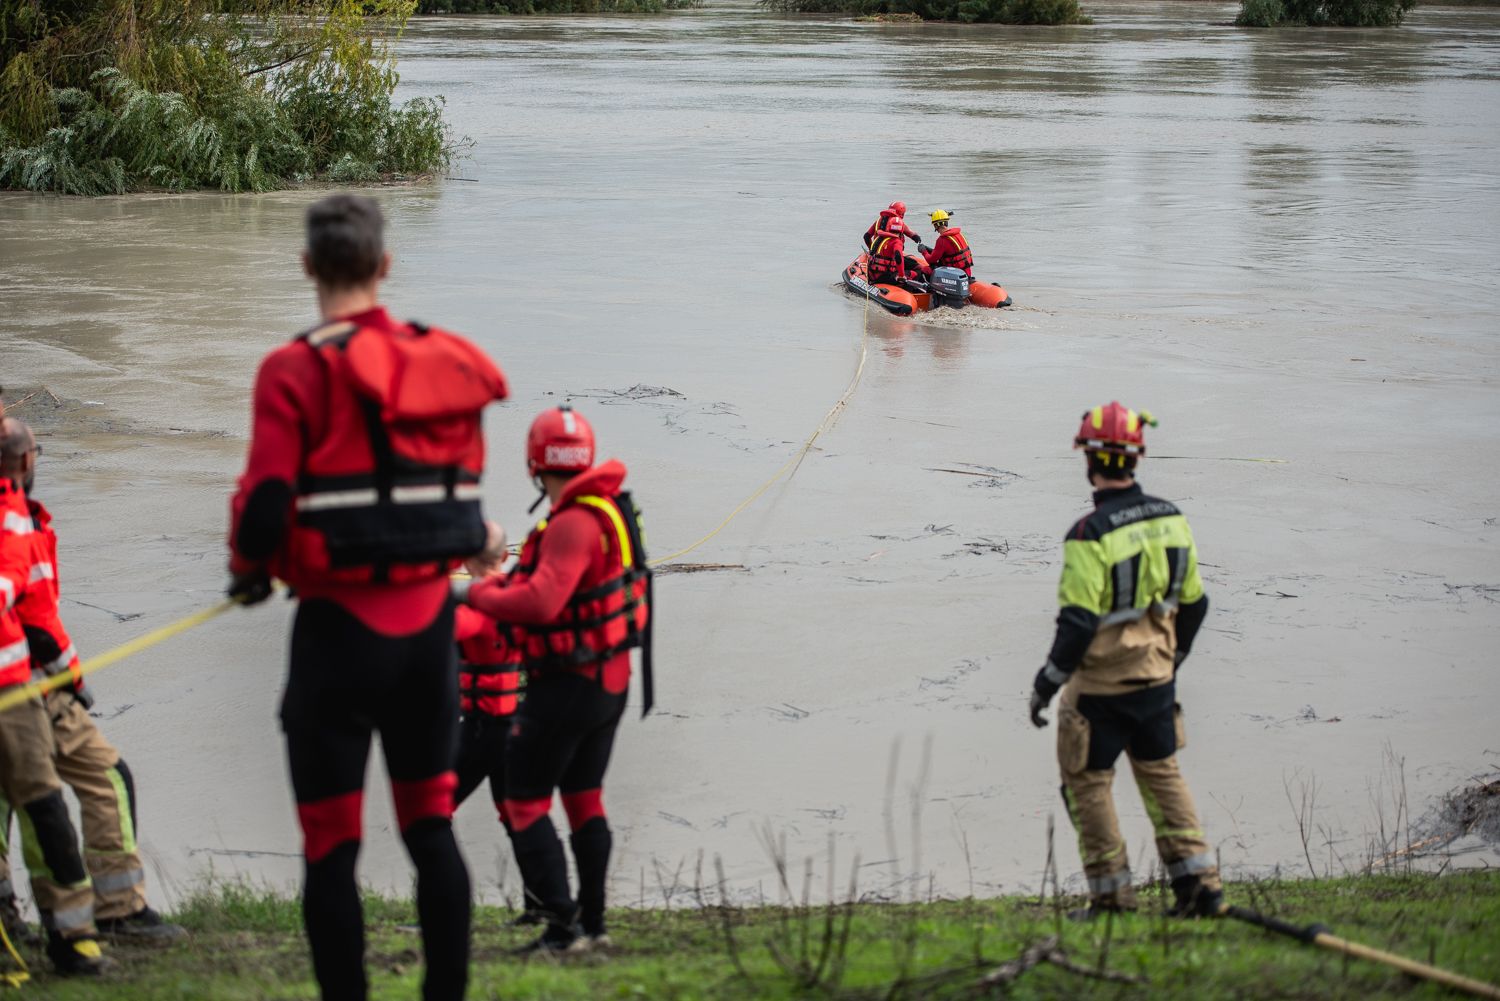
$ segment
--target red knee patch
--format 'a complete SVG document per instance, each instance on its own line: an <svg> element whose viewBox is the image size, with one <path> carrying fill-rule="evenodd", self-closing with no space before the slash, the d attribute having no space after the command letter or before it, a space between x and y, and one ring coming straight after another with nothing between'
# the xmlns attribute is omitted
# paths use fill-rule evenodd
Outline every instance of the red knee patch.
<svg viewBox="0 0 1500 1001"><path fill-rule="evenodd" d="M304 837L304 854L308 862L315 863L325 858L338 846L349 841L361 841L363 791L355 791L308 803L298 803L297 810Z"/></svg>
<svg viewBox="0 0 1500 1001"><path fill-rule="evenodd" d="M551 796L525 800L506 799L503 805L504 815L509 818L512 830L518 833L527 829L548 813L551 806Z"/></svg>
<svg viewBox="0 0 1500 1001"><path fill-rule="evenodd" d="M400 830L404 832L413 824L421 820L434 817L445 819L451 818L454 811L454 795L457 785L457 776L452 770L424 779L407 782L393 780L391 784L395 810Z"/></svg>
<svg viewBox="0 0 1500 1001"><path fill-rule="evenodd" d="M577 831L585 824L592 819L606 816L602 799L602 787L587 790L563 794L562 799L569 821L570 827L573 831Z"/></svg>

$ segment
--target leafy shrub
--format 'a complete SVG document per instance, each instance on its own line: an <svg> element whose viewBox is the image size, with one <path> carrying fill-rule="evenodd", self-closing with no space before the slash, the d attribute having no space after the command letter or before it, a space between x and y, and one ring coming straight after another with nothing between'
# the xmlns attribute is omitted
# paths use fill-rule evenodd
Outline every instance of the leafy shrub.
<svg viewBox="0 0 1500 1001"><path fill-rule="evenodd" d="M1267 27L1283 25L1359 27L1386 27L1399 25L1416 5L1416 0L1241 0L1241 10L1235 21L1240 26Z"/></svg>
<svg viewBox="0 0 1500 1001"><path fill-rule="evenodd" d="M319 175L344 182L372 180L383 174L417 174L447 169L454 149L437 100L419 99L397 106L390 98L398 80L389 43L416 0L236 0L229 14L208 16L223 7L221 0L173 0L183 16L153 16L144 11L128 42L120 41L112 19L137 0L75 0L65 5L47 5L48 17L37 19L34 0L0 0L0 179L0 186L83 194L117 193L134 188L266 190Z"/></svg>

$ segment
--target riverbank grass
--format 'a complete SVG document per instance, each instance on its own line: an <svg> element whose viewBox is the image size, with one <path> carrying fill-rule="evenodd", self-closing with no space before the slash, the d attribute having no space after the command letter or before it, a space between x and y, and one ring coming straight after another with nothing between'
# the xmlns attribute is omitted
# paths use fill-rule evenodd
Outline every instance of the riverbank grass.
<svg viewBox="0 0 1500 1001"><path fill-rule="evenodd" d="M1305 999L1439 998L1446 995L1378 964L1345 959L1228 919L1187 922L1161 918L1161 892L1150 889L1139 914L1079 925L1061 918L1059 908L1082 902L1018 897L912 904L868 903L834 906L623 910L611 913L612 952L527 961L507 954L533 931L506 927L513 912L490 906L476 909L470 998L522 999L650 998L654 999L933 998L979 997L979 980L1054 935L1072 968L1047 961L1019 973L1006 985L1006 998L1200 999L1211 997ZM108 981L62 980L49 975L39 957L30 956L42 996L67 1001L316 999L297 902L277 892L230 884L194 895L173 916L193 933L188 943L162 950L111 947L122 968ZM1376 876L1314 881L1276 881L1230 886L1228 898L1300 925L1322 922L1344 937L1491 982L1500 981L1500 871L1445 875ZM410 902L369 895L365 900L372 998L408 999L418 995L421 951Z"/></svg>

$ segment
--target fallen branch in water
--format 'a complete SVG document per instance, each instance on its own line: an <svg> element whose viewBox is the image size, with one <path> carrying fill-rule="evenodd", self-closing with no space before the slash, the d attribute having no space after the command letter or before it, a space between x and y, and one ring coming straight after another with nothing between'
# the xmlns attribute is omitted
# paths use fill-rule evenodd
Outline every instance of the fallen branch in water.
<svg viewBox="0 0 1500 1001"><path fill-rule="evenodd" d="M654 572L659 575L678 573L697 573L729 570L747 572L748 568L741 564L713 563L672 563L657 568Z"/></svg>

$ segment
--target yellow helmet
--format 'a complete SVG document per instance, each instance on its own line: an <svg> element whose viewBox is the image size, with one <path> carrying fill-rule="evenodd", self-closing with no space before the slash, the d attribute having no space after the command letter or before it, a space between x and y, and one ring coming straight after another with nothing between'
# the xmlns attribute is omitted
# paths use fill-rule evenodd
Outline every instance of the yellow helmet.
<svg viewBox="0 0 1500 1001"><path fill-rule="evenodd" d="M939 222L945 222L950 219L950 214L946 210L938 209L931 214L931 222L935 224Z"/></svg>

